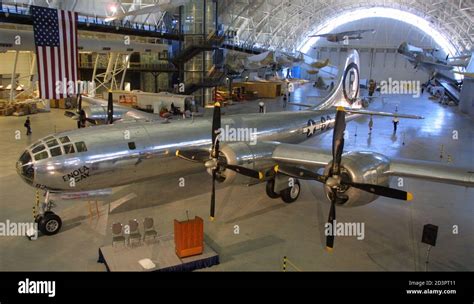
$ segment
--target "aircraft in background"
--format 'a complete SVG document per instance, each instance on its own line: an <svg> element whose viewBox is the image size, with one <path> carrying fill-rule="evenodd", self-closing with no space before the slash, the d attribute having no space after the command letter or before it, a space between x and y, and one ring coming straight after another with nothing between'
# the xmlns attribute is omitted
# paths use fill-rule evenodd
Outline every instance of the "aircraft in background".
<svg viewBox="0 0 474 304"><path fill-rule="evenodd" d="M375 33L375 29L368 29L366 30L359 30L347 31L336 33L331 34L331 33L312 35L308 36L311 37L321 37L326 39L327 41L332 42L341 42L351 40L359 40L363 38L361 34L368 32Z"/></svg>
<svg viewBox="0 0 474 304"><path fill-rule="evenodd" d="M165 12L170 11L189 2L189 0L157 0L154 4L150 4L138 5L138 8L136 3L120 3L120 9L114 4L111 5L109 9L112 10L112 16L105 18L105 22L110 22L116 20L122 20L129 16L133 17L141 15L157 13L158 12ZM131 6L127 12L122 6L127 4Z"/></svg>
<svg viewBox="0 0 474 304"><path fill-rule="evenodd" d="M448 65L455 67L467 67L469 63L472 56L472 54L468 54L452 57L449 56L449 53L446 57L446 61Z"/></svg>
<svg viewBox="0 0 474 304"><path fill-rule="evenodd" d="M300 51L298 55L292 55L287 53L281 52L277 52L275 53L275 57L276 69L279 70L285 68L291 68L298 64L306 62L305 61L304 56L303 52L302 54Z"/></svg>
<svg viewBox="0 0 474 304"><path fill-rule="evenodd" d="M323 68L329 65L330 63L330 61L328 57L326 60L318 61L312 62L314 63L309 64L312 68L319 69Z"/></svg>
<svg viewBox="0 0 474 304"><path fill-rule="evenodd" d="M225 65L227 70L227 74L235 75L236 76L241 75L245 71L256 71L260 69L267 68L272 68L275 64L275 57L273 51L267 51L260 54L254 55L250 55L244 54L240 52L229 52L228 56L226 56L226 61Z"/></svg>
<svg viewBox="0 0 474 304"><path fill-rule="evenodd" d="M318 74L320 70L330 65L330 61L328 57L326 60L315 61L315 62L309 64L305 63L302 67L306 69L306 72L310 75L314 75Z"/></svg>
<svg viewBox="0 0 474 304"><path fill-rule="evenodd" d="M413 65L415 69L421 68L428 72L430 75L434 75L440 70L447 71L451 71L453 68L453 66L448 65L446 61L443 61L435 57L433 54L437 49L425 49L421 48L411 45L404 41L398 48L397 52L402 55Z"/></svg>
<svg viewBox="0 0 474 304"><path fill-rule="evenodd" d="M463 75L466 77L470 78L474 78L474 56L473 54L470 58L469 62L466 67L464 72L461 72L455 71L455 73Z"/></svg>
<svg viewBox="0 0 474 304"><path fill-rule="evenodd" d="M78 121L78 128L86 127L86 121L92 125L111 124L118 121L127 121L131 120L136 121L157 121L163 119L158 115L149 113L129 107L115 104L112 97L112 93L110 93L107 102L106 100L80 95L78 95L77 104L77 108L75 112L71 111L65 111L64 115ZM87 105L83 106L83 102L87 103Z"/></svg>
<svg viewBox="0 0 474 304"><path fill-rule="evenodd" d="M18 174L30 186L46 191L46 198L36 219L40 231L46 235L56 234L60 230L62 221L59 216L51 211L54 205L49 198L50 193L60 194L75 193L83 199L90 192L111 188L153 178L164 182L175 176L182 176L186 172L207 170L211 175L212 188L210 206L210 217L214 219L216 199L215 183L252 185L265 182L267 195L272 198L280 198L286 203L294 203L301 193L299 179L314 179L324 184L324 189L331 204L329 222L335 220L335 206L351 207L369 204L381 196L404 200L413 199L411 193L389 187L389 176L404 176L466 186L474 186L474 177L472 172L465 168L457 168L435 162L401 159L391 159L381 154L369 151L343 153L345 124L363 114L415 118L420 116L362 110L359 95L359 56L357 50L349 51L344 69L340 73L340 78L333 91L320 105L308 111L229 115L221 118L220 104L216 101L212 119L201 119L196 121L182 120L172 124L160 124L141 121L100 126L57 133L43 138L24 150L16 165ZM332 153L299 144L311 137L318 135L334 128ZM229 128L236 130L246 130L240 139L227 138L224 130ZM335 235L327 235L326 246L332 250ZM320 167L325 169L323 176L315 173Z"/></svg>

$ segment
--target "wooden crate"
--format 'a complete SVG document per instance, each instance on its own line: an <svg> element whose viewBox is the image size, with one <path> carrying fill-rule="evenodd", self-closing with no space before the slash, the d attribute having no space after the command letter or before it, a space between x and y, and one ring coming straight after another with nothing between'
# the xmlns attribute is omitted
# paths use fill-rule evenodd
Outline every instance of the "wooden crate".
<svg viewBox="0 0 474 304"><path fill-rule="evenodd" d="M258 92L258 97L263 98L275 98L280 96L282 91L282 84L278 82L237 82L233 84L233 88L239 88L237 87L243 88L244 92Z"/></svg>
<svg viewBox="0 0 474 304"><path fill-rule="evenodd" d="M203 239L204 235L203 230L203 222L202 218L196 216L193 220L182 221L174 220L174 227L175 249L177 256L181 258L202 254L204 246L203 245Z"/></svg>
<svg viewBox="0 0 474 304"><path fill-rule="evenodd" d="M58 105L59 109L66 109L66 100L64 99L59 99L59 103Z"/></svg>

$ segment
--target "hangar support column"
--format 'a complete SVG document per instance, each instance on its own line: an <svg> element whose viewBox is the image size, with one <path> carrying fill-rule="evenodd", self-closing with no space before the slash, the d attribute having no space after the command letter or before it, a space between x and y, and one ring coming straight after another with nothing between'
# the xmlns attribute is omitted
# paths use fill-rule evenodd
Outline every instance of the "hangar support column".
<svg viewBox="0 0 474 304"><path fill-rule="evenodd" d="M174 56L172 62L183 70L185 89L185 94L195 94L197 103L203 106L212 103L213 93L213 88L223 83L224 73L216 64L216 53L222 44L223 40L223 36L218 36L217 11L217 0L196 0L188 3L182 7L180 15L184 40L180 53Z"/></svg>
<svg viewBox="0 0 474 304"><path fill-rule="evenodd" d="M474 79L466 77L465 77L461 91L460 96L460 98L459 107L462 112L465 113L469 114L473 119L474 117Z"/></svg>

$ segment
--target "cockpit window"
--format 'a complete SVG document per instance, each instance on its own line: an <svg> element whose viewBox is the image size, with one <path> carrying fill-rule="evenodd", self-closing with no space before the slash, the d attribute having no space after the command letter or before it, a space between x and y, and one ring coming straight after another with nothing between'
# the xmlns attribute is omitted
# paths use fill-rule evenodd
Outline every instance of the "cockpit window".
<svg viewBox="0 0 474 304"><path fill-rule="evenodd" d="M58 146L58 147L51 148L50 151L52 157L58 156L62 155L62 152L61 147Z"/></svg>
<svg viewBox="0 0 474 304"><path fill-rule="evenodd" d="M31 160L31 156L29 152L27 151L25 151L22 155L19 160L23 166L24 165L30 163L32 159Z"/></svg>
<svg viewBox="0 0 474 304"><path fill-rule="evenodd" d="M70 141L69 137L67 136L62 136L64 137L60 137L59 139L62 144L67 143L71 142Z"/></svg>
<svg viewBox="0 0 474 304"><path fill-rule="evenodd" d="M39 142L34 143L31 148L37 147L38 146L42 144L42 142L41 141L37 141Z"/></svg>
<svg viewBox="0 0 474 304"><path fill-rule="evenodd" d="M49 147L53 147L58 145L58 141L56 139L52 139L48 141L47 140L46 145Z"/></svg>
<svg viewBox="0 0 474 304"><path fill-rule="evenodd" d="M86 148L85 142L82 141L80 142L75 143L77 152L86 152L87 150L87 146Z"/></svg>
<svg viewBox="0 0 474 304"><path fill-rule="evenodd" d="M48 153L47 151L43 151L39 153L34 156L34 159L37 161L48 158Z"/></svg>
<svg viewBox="0 0 474 304"><path fill-rule="evenodd" d="M75 153L75 150L73 144L68 144L64 145L64 148L65 154L70 154Z"/></svg>
<svg viewBox="0 0 474 304"><path fill-rule="evenodd" d="M34 153L34 154L41 151L45 149L45 146L42 144L38 146L37 145L34 149L33 147L32 153Z"/></svg>

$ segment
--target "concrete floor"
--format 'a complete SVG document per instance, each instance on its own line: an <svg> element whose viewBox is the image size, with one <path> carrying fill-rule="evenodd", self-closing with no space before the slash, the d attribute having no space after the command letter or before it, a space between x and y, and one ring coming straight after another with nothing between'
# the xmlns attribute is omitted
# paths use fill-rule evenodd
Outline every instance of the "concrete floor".
<svg viewBox="0 0 474 304"><path fill-rule="evenodd" d="M60 202L55 210L64 220L63 229L59 234L30 241L23 237L0 237L0 270L82 270L105 271L105 266L97 263L98 247L111 242L110 227L115 220L125 223L130 219L152 216L160 235L173 233L173 219L185 219L187 210L190 218L197 215L205 219L205 240L220 254L221 264L205 270L260 270L279 271L282 267L282 259L285 255L298 269L308 271L358 270L377 271L424 271L427 245L420 243L423 225L430 223L439 226L437 246L431 250L429 269L443 271L474 270L474 220L474 193L472 189L409 179L404 179L405 189L414 193L415 199L409 203L383 198L363 207L337 209L338 222L361 222L365 224L365 240L358 240L354 237L336 237L334 253L329 254L324 249L324 226L330 208L319 183L302 181L302 193L298 201L290 205L266 197L263 184L250 187L235 186L223 187L218 185L216 221L208 222L211 179L207 172L186 176L185 191L178 187L178 180L173 178L166 183L151 180L115 189L113 196L100 203L101 217L90 219L87 202L70 201ZM391 118L375 117L372 135L368 135L368 118L364 117L347 125L349 136L344 150L372 150L391 156L429 160L474 169L472 158L474 151L474 122L456 108L443 106L427 99L426 95L419 99L403 96L374 102L370 107L377 110L394 111L397 105L399 112L425 115L425 120L401 120L397 135L392 134ZM26 145L52 132L74 128L76 123L63 116L62 111L53 109L51 113L32 115L33 136L15 140L15 129L24 133L24 118L0 117L0 139L3 143L0 156L0 221L31 221L35 190L20 180L15 171L15 162ZM225 114L252 112L258 112L258 100L226 107ZM314 137L302 144L330 149L332 132ZM320 94L310 85L305 85L292 95L292 101L305 100L304 96L314 96ZM266 100L267 111L282 111L282 101ZM445 147L445 157L440 161L439 150L442 143ZM459 140L452 140L453 129L459 131ZM453 225L458 225L460 234L452 235ZM124 197L128 200L121 205L116 201ZM286 111L299 110L293 106L288 106ZM452 159L450 163L446 161L448 153Z"/></svg>

